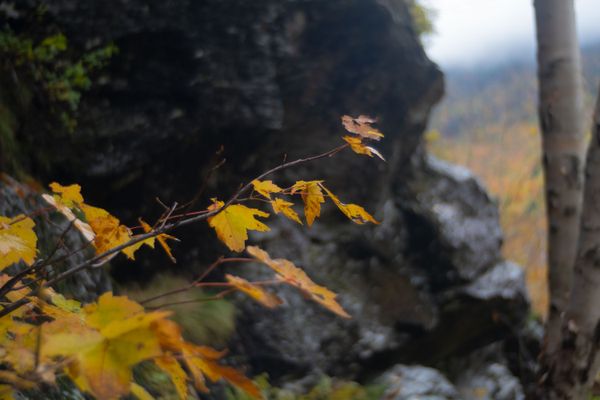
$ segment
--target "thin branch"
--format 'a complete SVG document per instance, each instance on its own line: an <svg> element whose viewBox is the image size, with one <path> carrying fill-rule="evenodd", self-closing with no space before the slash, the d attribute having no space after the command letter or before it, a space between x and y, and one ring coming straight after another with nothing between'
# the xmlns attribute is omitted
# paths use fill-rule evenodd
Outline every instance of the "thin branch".
<svg viewBox="0 0 600 400"><path fill-rule="evenodd" d="M214 301L223 299L226 296L237 291L237 288L232 288L223 291L216 295L210 297L195 299L186 300L173 302L169 303L165 303L157 306L152 306L146 308L152 310L178 305L203 302Z"/></svg>
<svg viewBox="0 0 600 400"><path fill-rule="evenodd" d="M254 261L254 259L248 258L225 258L221 256L206 269L201 276L189 284L185 286L163 293L141 301L138 303L143 304L151 302L161 298L185 292L194 288L205 278L218 266L225 263L230 262L241 262Z"/></svg>
<svg viewBox="0 0 600 400"><path fill-rule="evenodd" d="M97 264L108 257L149 238L155 237L161 234L172 230L176 228L188 225L205 220L218 214L237 200L242 194L251 189L253 180L260 180L269 175L284 169L325 158L333 156L350 145L345 144L318 155L300 159L281 164L261 174L246 184L241 186L222 207L213 210L206 213L165 225L145 234L139 235L125 243L115 247L91 258L59 274L45 283L43 287L49 287L81 271ZM22 306L31 301L25 297L0 310L0 317L7 315Z"/></svg>

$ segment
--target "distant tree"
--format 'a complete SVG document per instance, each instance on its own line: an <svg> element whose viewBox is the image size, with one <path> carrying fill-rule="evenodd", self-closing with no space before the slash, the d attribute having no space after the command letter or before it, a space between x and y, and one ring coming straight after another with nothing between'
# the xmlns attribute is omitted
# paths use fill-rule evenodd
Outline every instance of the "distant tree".
<svg viewBox="0 0 600 400"><path fill-rule="evenodd" d="M588 152L584 185L582 151L584 144L583 95L580 53L576 35L574 0L535 0L538 52L539 116L542 133L548 221L549 274L550 306L540 372L540 397L548 399L589 399L591 387L599 369L598 351L600 344L600 292L596 286L600 281L600 212L597 204L600 194L600 102L596 107L592 140Z"/></svg>

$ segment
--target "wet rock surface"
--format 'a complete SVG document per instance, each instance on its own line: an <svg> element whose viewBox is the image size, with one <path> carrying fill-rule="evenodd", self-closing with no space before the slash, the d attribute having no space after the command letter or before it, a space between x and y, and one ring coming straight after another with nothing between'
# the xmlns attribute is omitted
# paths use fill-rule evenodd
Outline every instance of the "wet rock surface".
<svg viewBox="0 0 600 400"><path fill-rule="evenodd" d="M408 400L415 399L438 400L455 400L460 398L457 390L442 373L434 369L421 366L413 366L397 365L380 378L380 382L388 387L383 398L386 400Z"/></svg>
<svg viewBox="0 0 600 400"><path fill-rule="evenodd" d="M49 18L63 30L76 49L114 41L120 50L93 90L83 98L77 132L58 142L50 133L21 127L20 140L32 142L45 155L30 155L30 172L42 181L81 182L87 200L108 209L128 224L141 215L151 219L163 210L153 199L157 196L165 203L186 202L198 191L222 144L227 162L207 183L203 207L211 196L227 197L242 182L286 159L322 152L340 144L342 114L377 116L385 138L378 146L388 161L384 163L348 152L272 177L283 185L297 179L322 179L344 201L361 204L383 222L376 226L355 226L327 205L320 220L310 229L275 219L270 233L251 238L274 256L288 258L307 271L315 281L339 293L340 302L354 318L346 321L309 302L294 290L279 290L287 305L270 311L239 298L238 332L231 350L245 355L252 373L268 372L275 383L319 373L368 381L386 372L410 380L416 390L424 376L445 383L431 386L430 399L461 398L470 381L481 382L493 392L493 385L505 371L503 361L496 361L472 376L452 377L452 385L424 366L437 367L449 359L464 358L481 348L514 336L526 319L529 305L520 268L501 259L502 238L496 206L470 172L425 155L421 139L430 110L443 94L443 76L425 54L414 30L406 4L400 0L248 0L167 1L152 4L136 0L110 2L58 0L48 7ZM194 274L225 251L205 225L176 232L185 241L175 249L182 273ZM115 276L124 281L149 277L167 263L154 253L133 266L117 265ZM95 290L105 286L104 278L92 275L87 278ZM237 272L248 277L261 277L259 266ZM397 364L423 364L413 369Z"/></svg>

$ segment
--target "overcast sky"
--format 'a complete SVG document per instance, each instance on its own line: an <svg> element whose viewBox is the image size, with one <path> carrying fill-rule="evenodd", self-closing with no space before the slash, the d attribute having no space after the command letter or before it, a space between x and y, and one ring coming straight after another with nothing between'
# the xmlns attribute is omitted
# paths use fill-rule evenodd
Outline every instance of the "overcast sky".
<svg viewBox="0 0 600 400"><path fill-rule="evenodd" d="M422 3L436 10L437 16L433 19L436 33L427 40L427 49L429 56L444 67L473 66L483 63L487 64L503 62L516 58L527 58L533 60L535 56L534 41L535 36L532 0L422 0ZM579 37L582 44L600 41L600 0L575 0L577 11Z"/></svg>

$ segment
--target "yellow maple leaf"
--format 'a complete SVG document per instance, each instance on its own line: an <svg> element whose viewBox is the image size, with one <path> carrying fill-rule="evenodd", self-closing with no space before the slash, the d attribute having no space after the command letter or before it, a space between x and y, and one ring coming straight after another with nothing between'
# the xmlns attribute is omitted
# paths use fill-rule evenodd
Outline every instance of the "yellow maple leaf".
<svg viewBox="0 0 600 400"><path fill-rule="evenodd" d="M55 182L51 182L49 186L54 193L58 194L63 204L70 207L80 204L84 202L84 200L81 194L81 186L77 184L73 184L68 186L63 186Z"/></svg>
<svg viewBox="0 0 600 400"><path fill-rule="evenodd" d="M267 252L255 246L249 246L245 249L248 253L275 271L280 279L285 282L300 289L312 299L334 313L345 318L350 318L350 316L341 306L336 299L337 295L328 289L313 282L303 270L295 266L291 261L284 259L272 259Z"/></svg>
<svg viewBox="0 0 600 400"><path fill-rule="evenodd" d="M270 231L269 227L254 217L268 217L269 214L260 210L243 206L245 205L235 204L227 207L215 216L208 218L209 225L214 228L219 239L232 251L241 252L245 246L245 242L248 238L247 230L266 231ZM213 198L213 203L208 209L211 211L223 207L224 203Z"/></svg>
<svg viewBox="0 0 600 400"><path fill-rule="evenodd" d="M362 141L360 137L343 136L343 140L344 140L349 144L351 148L355 153L367 155L372 158L374 154L382 160L385 161L385 159L378 150L370 146L365 145Z"/></svg>
<svg viewBox="0 0 600 400"><path fill-rule="evenodd" d="M325 200L320 185L324 181L314 181L298 181L291 187L291 194L300 193L305 206L304 209L306 221L309 227L313 224L314 220L320 216L321 205Z"/></svg>
<svg viewBox="0 0 600 400"><path fill-rule="evenodd" d="M127 394L131 389L132 373L131 368L139 362L162 355L158 337L152 328L155 322L165 318L171 313L162 311L145 313L140 305L122 296L113 296L109 292L98 298L98 303L84 306L82 316L83 323L74 327L59 319L44 325L43 343L41 347L42 357L62 357L68 360L67 373L80 389L90 393L99 399L114 399Z"/></svg>
<svg viewBox="0 0 600 400"><path fill-rule="evenodd" d="M131 234L129 230L126 226L120 224L119 220L107 211L101 208L95 207L85 204L81 204L81 209L95 234L93 243L97 254L101 254L113 248L128 242L131 238Z"/></svg>
<svg viewBox="0 0 600 400"><path fill-rule="evenodd" d="M300 218L296 212L291 208L294 204L291 202L286 201L280 198L275 198L277 199L271 201L272 208L276 214L282 213L288 218L302 225Z"/></svg>
<svg viewBox="0 0 600 400"><path fill-rule="evenodd" d="M241 291L263 305L269 308L274 308L282 304L282 300L277 296L264 290L263 288L248 281L240 277L235 276L228 274L225 275L227 281L231 284L237 289Z"/></svg>
<svg viewBox="0 0 600 400"><path fill-rule="evenodd" d="M255 191L256 191L265 197L271 200L270 193L280 193L283 189L275 184L270 180L264 181L254 180L251 182L253 186Z"/></svg>
<svg viewBox="0 0 600 400"><path fill-rule="evenodd" d="M23 215L18 215L13 218L0 216L0 271L7 267L22 260L29 266L33 263L36 255L37 237L33 229L35 225L34 221L30 218Z"/></svg>
<svg viewBox="0 0 600 400"><path fill-rule="evenodd" d="M345 204L340 201L332 192L322 185L321 185L327 194L341 211L352 221L357 224L364 224L370 222L376 224L380 223L372 217L364 208L358 205L354 204Z"/></svg>

